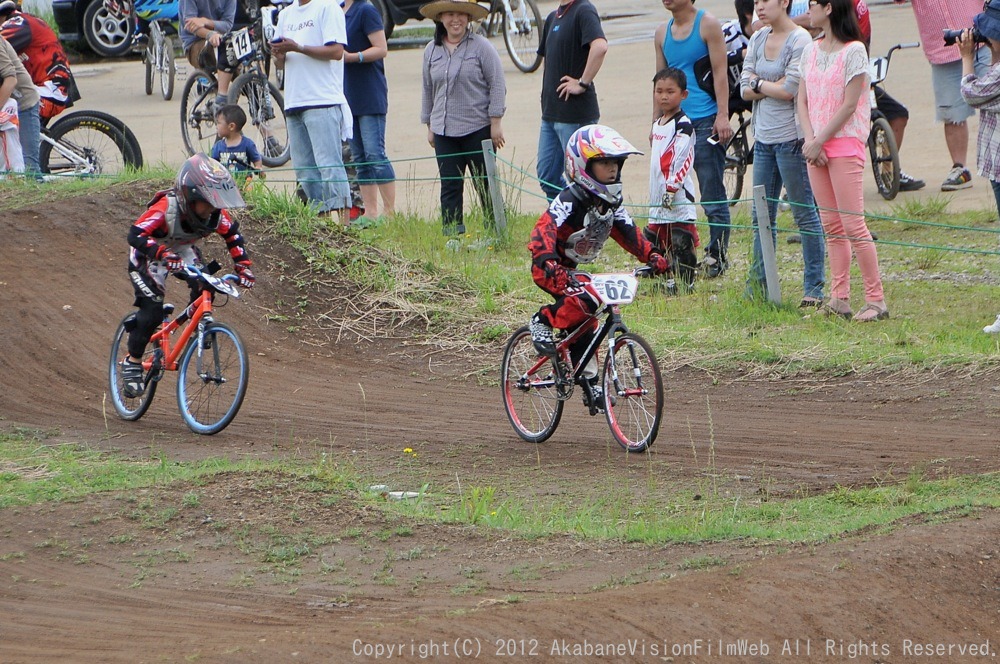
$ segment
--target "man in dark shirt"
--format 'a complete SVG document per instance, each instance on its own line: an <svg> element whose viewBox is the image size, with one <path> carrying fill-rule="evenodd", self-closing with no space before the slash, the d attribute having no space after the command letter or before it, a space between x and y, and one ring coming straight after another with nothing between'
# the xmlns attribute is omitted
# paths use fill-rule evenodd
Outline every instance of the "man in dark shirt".
<svg viewBox="0 0 1000 664"><path fill-rule="evenodd" d="M542 113L537 162L537 174L546 197L551 201L566 186L563 179L565 147L570 136L580 127L598 122L600 116L594 80L604 60L608 46L597 11L589 0L561 0L559 5L546 19L538 52L544 59L541 98Z"/></svg>

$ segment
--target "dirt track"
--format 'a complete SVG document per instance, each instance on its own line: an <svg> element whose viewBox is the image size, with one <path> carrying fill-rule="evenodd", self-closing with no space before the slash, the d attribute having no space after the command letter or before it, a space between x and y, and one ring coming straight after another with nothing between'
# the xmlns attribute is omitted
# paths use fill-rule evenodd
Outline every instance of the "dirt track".
<svg viewBox="0 0 1000 664"><path fill-rule="evenodd" d="M687 643L697 639L762 639L779 652L784 638L812 639L811 661L849 661L844 652L817 652L821 639L886 643L891 652L851 661L925 661L904 656L903 640L966 644L1000 640L1000 572L996 512L943 524L912 522L887 534L868 532L828 546L779 549L746 543L655 548L561 540L523 541L457 527L419 526L381 540L371 536L398 526L346 498L332 505L294 485L262 488L252 480L224 477L198 488L204 503L157 527L140 527L127 498L97 496L77 503L8 510L0 546L0 661L173 661L196 656L205 661L351 661L354 638L369 644L478 639L486 659L495 659L495 638L536 639L543 659L590 661L585 658L551 657L552 640L619 642L646 639L647 655L626 661L664 661L650 654L652 643ZM447 489L458 476L461 482L568 496L601 484L642 489L650 472L663 481L704 479L711 446L723 490L788 494L902 478L914 467L931 477L1000 469L996 376L929 376L922 380L751 381L678 369L671 377L668 421L649 458L627 458L612 447L604 422L586 419L581 405L546 445L521 443L507 425L496 388L456 377L456 368L415 352L393 353L389 344L309 346L264 315L295 299L268 255L294 260L281 246L258 246L259 287L247 302L220 312L247 338L252 354L251 392L234 424L210 439L189 434L177 414L170 378L141 422L126 423L103 411L108 344L115 324L130 303L123 258L125 226L148 191L86 197L2 215L0 254L0 409L4 427L24 426L50 433L49 443L80 442L145 458L159 450L171 459L328 455L378 479L393 478L403 447L418 449L427 482ZM221 545L213 522L265 532L274 526L327 533L298 576L284 577L248 552ZM696 573L683 562L709 555L726 566ZM180 504L181 489L148 493L155 504ZM717 661L703 652L673 661Z"/></svg>

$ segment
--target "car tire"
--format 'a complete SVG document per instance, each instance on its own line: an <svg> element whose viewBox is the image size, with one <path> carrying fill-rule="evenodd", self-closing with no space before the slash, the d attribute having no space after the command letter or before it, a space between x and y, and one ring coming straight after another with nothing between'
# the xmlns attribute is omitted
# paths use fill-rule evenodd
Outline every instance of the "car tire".
<svg viewBox="0 0 1000 664"><path fill-rule="evenodd" d="M118 17L110 14L104 6L103 0L91 0L84 13L83 30L86 42L94 52L103 57L118 57L130 52L133 27L131 18L127 16Z"/></svg>
<svg viewBox="0 0 1000 664"><path fill-rule="evenodd" d="M394 22L389 10L386 0L371 0L372 3L379 12L382 18L384 26L384 31L387 39L391 36L394 30L395 26Z"/></svg>

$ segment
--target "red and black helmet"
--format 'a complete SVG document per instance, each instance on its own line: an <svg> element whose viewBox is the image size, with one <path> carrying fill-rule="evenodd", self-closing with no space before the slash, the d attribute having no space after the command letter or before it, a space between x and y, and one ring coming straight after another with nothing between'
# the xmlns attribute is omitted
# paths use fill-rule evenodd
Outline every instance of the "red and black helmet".
<svg viewBox="0 0 1000 664"><path fill-rule="evenodd" d="M175 191L181 213L195 232L209 234L217 229L220 210L246 207L245 202L229 170L219 162L202 153L198 153L185 161L178 173L175 184ZM198 200L207 202L215 210L206 218L201 218L194 211L193 204Z"/></svg>

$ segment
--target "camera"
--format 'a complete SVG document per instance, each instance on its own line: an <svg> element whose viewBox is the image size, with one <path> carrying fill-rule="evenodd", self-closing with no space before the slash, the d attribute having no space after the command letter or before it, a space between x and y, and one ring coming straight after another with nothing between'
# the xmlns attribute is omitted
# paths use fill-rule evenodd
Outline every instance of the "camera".
<svg viewBox="0 0 1000 664"><path fill-rule="evenodd" d="M955 45L963 31L962 29L943 29L943 39L946 46ZM971 33L974 43L987 43L988 40L982 35L976 27L973 27Z"/></svg>

